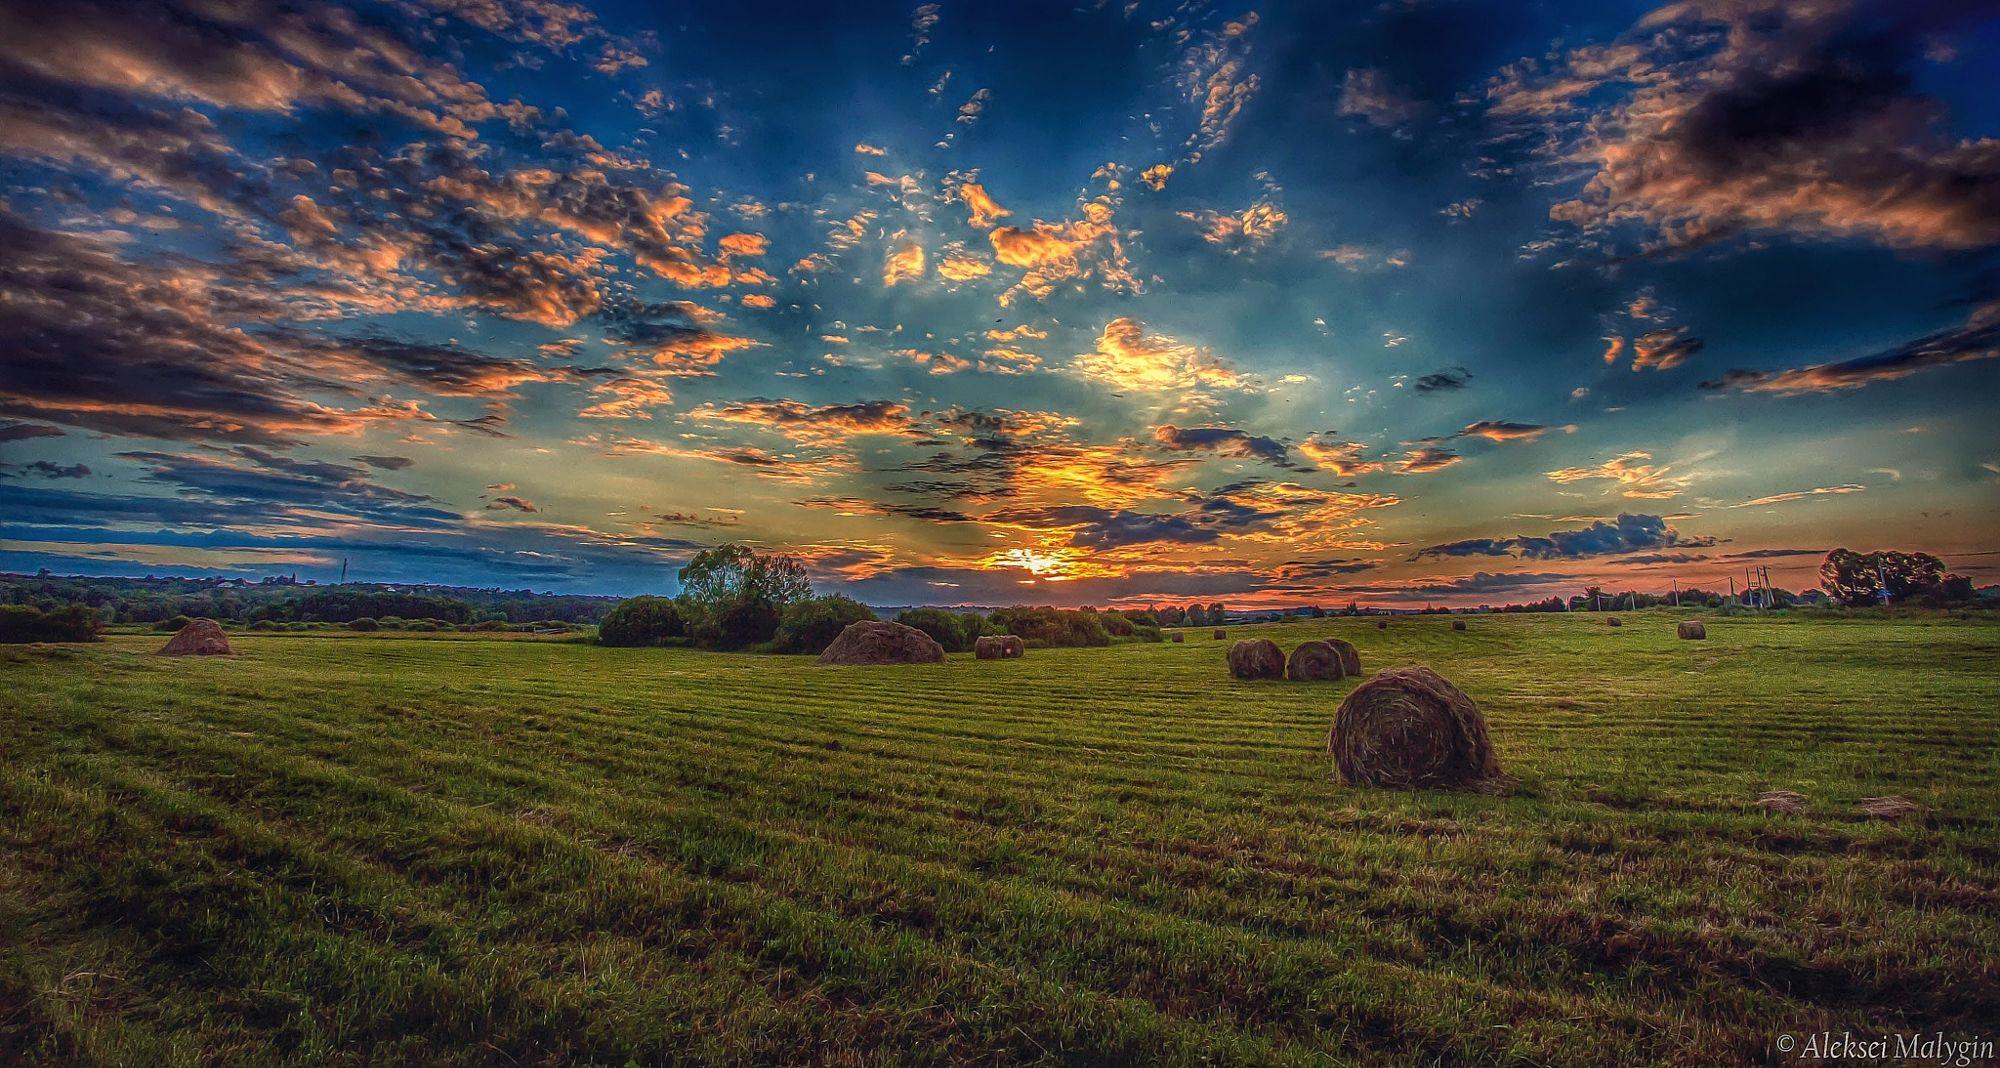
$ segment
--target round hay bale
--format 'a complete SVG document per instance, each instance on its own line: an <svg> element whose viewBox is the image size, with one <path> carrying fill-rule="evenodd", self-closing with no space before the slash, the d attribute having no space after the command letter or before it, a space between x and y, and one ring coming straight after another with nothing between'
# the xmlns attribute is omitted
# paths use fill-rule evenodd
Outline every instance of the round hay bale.
<svg viewBox="0 0 2000 1068"><path fill-rule="evenodd" d="M1240 679L1281 679L1285 673L1285 658L1279 647L1269 639L1249 639L1236 642L1228 652L1228 663L1231 674Z"/></svg>
<svg viewBox="0 0 2000 1068"><path fill-rule="evenodd" d="M1343 675L1347 677L1358 677L1361 673L1361 664L1358 650L1353 643L1341 638L1329 638L1323 640L1341 655Z"/></svg>
<svg viewBox="0 0 2000 1068"><path fill-rule="evenodd" d="M1328 744L1343 783L1399 789L1439 788L1490 789L1505 781L1493 753L1485 721L1469 696L1428 668L1415 665L1382 672L1350 693L1338 708Z"/></svg>
<svg viewBox="0 0 2000 1068"><path fill-rule="evenodd" d="M1212 640L1225 640L1228 635L1227 629L1217 628L1212 631Z"/></svg>
<svg viewBox="0 0 2000 1068"><path fill-rule="evenodd" d="M1025 644L1020 637L1013 635L981 636L975 640L974 652L977 659L1001 659L1022 658L1025 653Z"/></svg>
<svg viewBox="0 0 2000 1068"><path fill-rule="evenodd" d="M1388 626L1388 622L1385 620L1378 620L1376 622L1377 629L1382 629L1386 630Z"/></svg>
<svg viewBox="0 0 2000 1068"><path fill-rule="evenodd" d="M1456 620L1452 622L1452 630L1459 632L1466 631L1467 627L1465 621Z"/></svg>
<svg viewBox="0 0 2000 1068"><path fill-rule="evenodd" d="M1177 631L1172 633L1170 640L1174 643L1183 643L1185 639L1184 632Z"/></svg>
<svg viewBox="0 0 2000 1068"><path fill-rule="evenodd" d="M863 620L849 624L817 660L821 664L871 665L942 662L945 654L941 645L920 629L891 621Z"/></svg>
<svg viewBox="0 0 2000 1068"><path fill-rule="evenodd" d="M1610 627L1622 627L1622 621L1619 617L1611 616L1606 619L1606 625Z"/></svg>
<svg viewBox="0 0 2000 1068"><path fill-rule="evenodd" d="M1285 667L1285 678L1291 681L1303 682L1312 681L1338 681L1344 677L1343 658L1339 650L1327 641L1305 641L1297 646L1287 659Z"/></svg>
<svg viewBox="0 0 2000 1068"><path fill-rule="evenodd" d="M1678 638L1690 640L1701 640L1706 638L1705 626L1702 622L1690 620L1679 622L1677 629Z"/></svg>
<svg viewBox="0 0 2000 1068"><path fill-rule="evenodd" d="M158 655L169 656L199 656L234 655L234 651L220 625L213 620L203 618L192 620L183 627L158 651Z"/></svg>

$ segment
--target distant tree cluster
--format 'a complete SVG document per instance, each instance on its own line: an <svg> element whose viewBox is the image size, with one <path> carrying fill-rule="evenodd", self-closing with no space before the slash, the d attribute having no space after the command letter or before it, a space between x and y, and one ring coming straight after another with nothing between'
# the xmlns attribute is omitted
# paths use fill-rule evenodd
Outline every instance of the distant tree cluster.
<svg viewBox="0 0 2000 1068"><path fill-rule="evenodd" d="M97 640L102 626L99 615L88 606L77 604L59 606L46 611L30 605L0 604L0 643L65 642L84 642Z"/></svg>
<svg viewBox="0 0 2000 1068"><path fill-rule="evenodd" d="M1883 604L1912 604L1933 607L1970 602L1977 596L1970 577L1947 573L1942 561L1928 553L1887 551L1862 554L1840 547L1828 553L1820 567L1821 584L1828 594L1843 605L1856 606Z"/></svg>
<svg viewBox="0 0 2000 1068"><path fill-rule="evenodd" d="M1149 607L1144 611L1157 621L1157 625L1169 627L1187 627L1220 626L1226 622L1226 612L1223 603L1216 602L1205 606L1198 603L1192 603L1184 607L1171 605Z"/></svg>
<svg viewBox="0 0 2000 1068"><path fill-rule="evenodd" d="M68 605L84 605L104 624L156 624L177 618L210 618L227 624L345 622L364 617L433 620L441 624L594 624L615 602L616 598L426 585L353 584L321 586L286 577L252 581L237 579L157 577L131 578L56 577L45 574L0 576L0 603L29 605L45 611Z"/></svg>

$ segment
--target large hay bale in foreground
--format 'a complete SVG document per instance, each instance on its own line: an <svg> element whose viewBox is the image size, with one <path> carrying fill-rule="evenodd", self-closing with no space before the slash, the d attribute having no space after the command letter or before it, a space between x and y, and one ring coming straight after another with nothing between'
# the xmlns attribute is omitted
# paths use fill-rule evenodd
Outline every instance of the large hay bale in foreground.
<svg viewBox="0 0 2000 1068"><path fill-rule="evenodd" d="M203 618L193 620L180 629L169 642L158 651L158 655L169 656L197 656L234 655L234 651L220 625L212 620Z"/></svg>
<svg viewBox="0 0 2000 1068"><path fill-rule="evenodd" d="M1025 644L1020 637L1014 635L990 636L979 636L975 641L974 651L977 659L998 659L1021 658L1025 655Z"/></svg>
<svg viewBox="0 0 2000 1068"><path fill-rule="evenodd" d="M1607 626L1612 627L1622 627L1622 621L1619 617L1611 616L1606 619Z"/></svg>
<svg viewBox="0 0 2000 1068"><path fill-rule="evenodd" d="M821 664L872 665L941 662L945 656L943 647L926 633L916 628L891 621L865 620L849 624L817 660Z"/></svg>
<svg viewBox="0 0 2000 1068"><path fill-rule="evenodd" d="M1701 621L1681 621L1677 628L1678 637L1682 639L1695 640L1701 640L1706 638L1705 626Z"/></svg>
<svg viewBox="0 0 2000 1068"><path fill-rule="evenodd" d="M1305 641L1297 646L1287 659L1285 667L1285 678L1291 681L1338 681L1345 676L1342 654L1330 642L1322 641Z"/></svg>
<svg viewBox="0 0 2000 1068"><path fill-rule="evenodd" d="M1341 779L1348 784L1403 789L1435 788L1490 789L1505 781L1493 753L1485 721L1469 696L1428 668L1413 666L1383 671L1348 695L1337 711L1328 743Z"/></svg>
<svg viewBox="0 0 2000 1068"><path fill-rule="evenodd" d="M1343 674L1347 677L1358 677L1361 673L1361 663L1357 648L1353 643L1341 638L1329 638L1323 640L1341 655Z"/></svg>
<svg viewBox="0 0 2000 1068"><path fill-rule="evenodd" d="M1466 623L1461 620L1456 620L1452 622L1451 629L1458 632L1466 631L1467 627Z"/></svg>
<svg viewBox="0 0 2000 1068"><path fill-rule="evenodd" d="M1270 639L1249 639L1236 642L1228 652L1228 663L1231 674L1240 679L1270 679L1283 678L1285 671L1285 658L1279 647Z"/></svg>
<svg viewBox="0 0 2000 1068"><path fill-rule="evenodd" d="M1228 635L1227 629L1217 628L1212 631L1212 640L1225 640Z"/></svg>

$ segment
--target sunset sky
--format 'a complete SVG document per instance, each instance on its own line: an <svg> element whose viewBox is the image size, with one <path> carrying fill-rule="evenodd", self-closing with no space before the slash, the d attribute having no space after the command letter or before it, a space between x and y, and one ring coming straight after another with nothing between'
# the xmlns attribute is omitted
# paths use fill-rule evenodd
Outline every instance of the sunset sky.
<svg viewBox="0 0 2000 1068"><path fill-rule="evenodd" d="M1754 563L1799 589L1829 547L1927 549L1984 585L2000 572L2000 188L2000 19L1989 4L1685 3L1076 4L573 4L542 0L397 0L376 4L0 2L0 570L104 574L349 577L598 593L673 592L675 569L700 547L732 540L799 554L821 588L881 605L1223 601L1232 605L1502 603L1610 586L1721 585Z"/></svg>

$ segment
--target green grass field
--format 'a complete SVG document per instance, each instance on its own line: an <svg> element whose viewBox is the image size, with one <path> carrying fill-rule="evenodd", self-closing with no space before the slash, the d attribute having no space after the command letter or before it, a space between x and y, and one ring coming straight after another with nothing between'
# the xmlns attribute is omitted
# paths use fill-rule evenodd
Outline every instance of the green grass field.
<svg viewBox="0 0 2000 1068"><path fill-rule="evenodd" d="M1708 642L1676 641L1670 615L1639 612L1620 630L1587 616L1476 617L1462 634L1440 618L1236 628L1281 640L1340 633L1361 646L1365 669L1426 662L1479 701L1516 790L1506 796L1384 793L1340 787L1323 746L1334 708L1353 684L1236 683L1205 629L1176 644L1031 652L1025 661L824 669L803 658L607 649L571 642L322 635L238 635L236 660L154 658L162 635L120 636L100 645L0 649L0 1062L129 1064L974 1063L1722 1063L1771 1061L1781 1032L1994 1032L2000 999L2000 622L1711 618ZM1853 803L1881 793L1907 796L1927 812L1901 824L1863 819ZM1779 787L1808 795L1805 815L1767 815L1752 799Z"/></svg>

